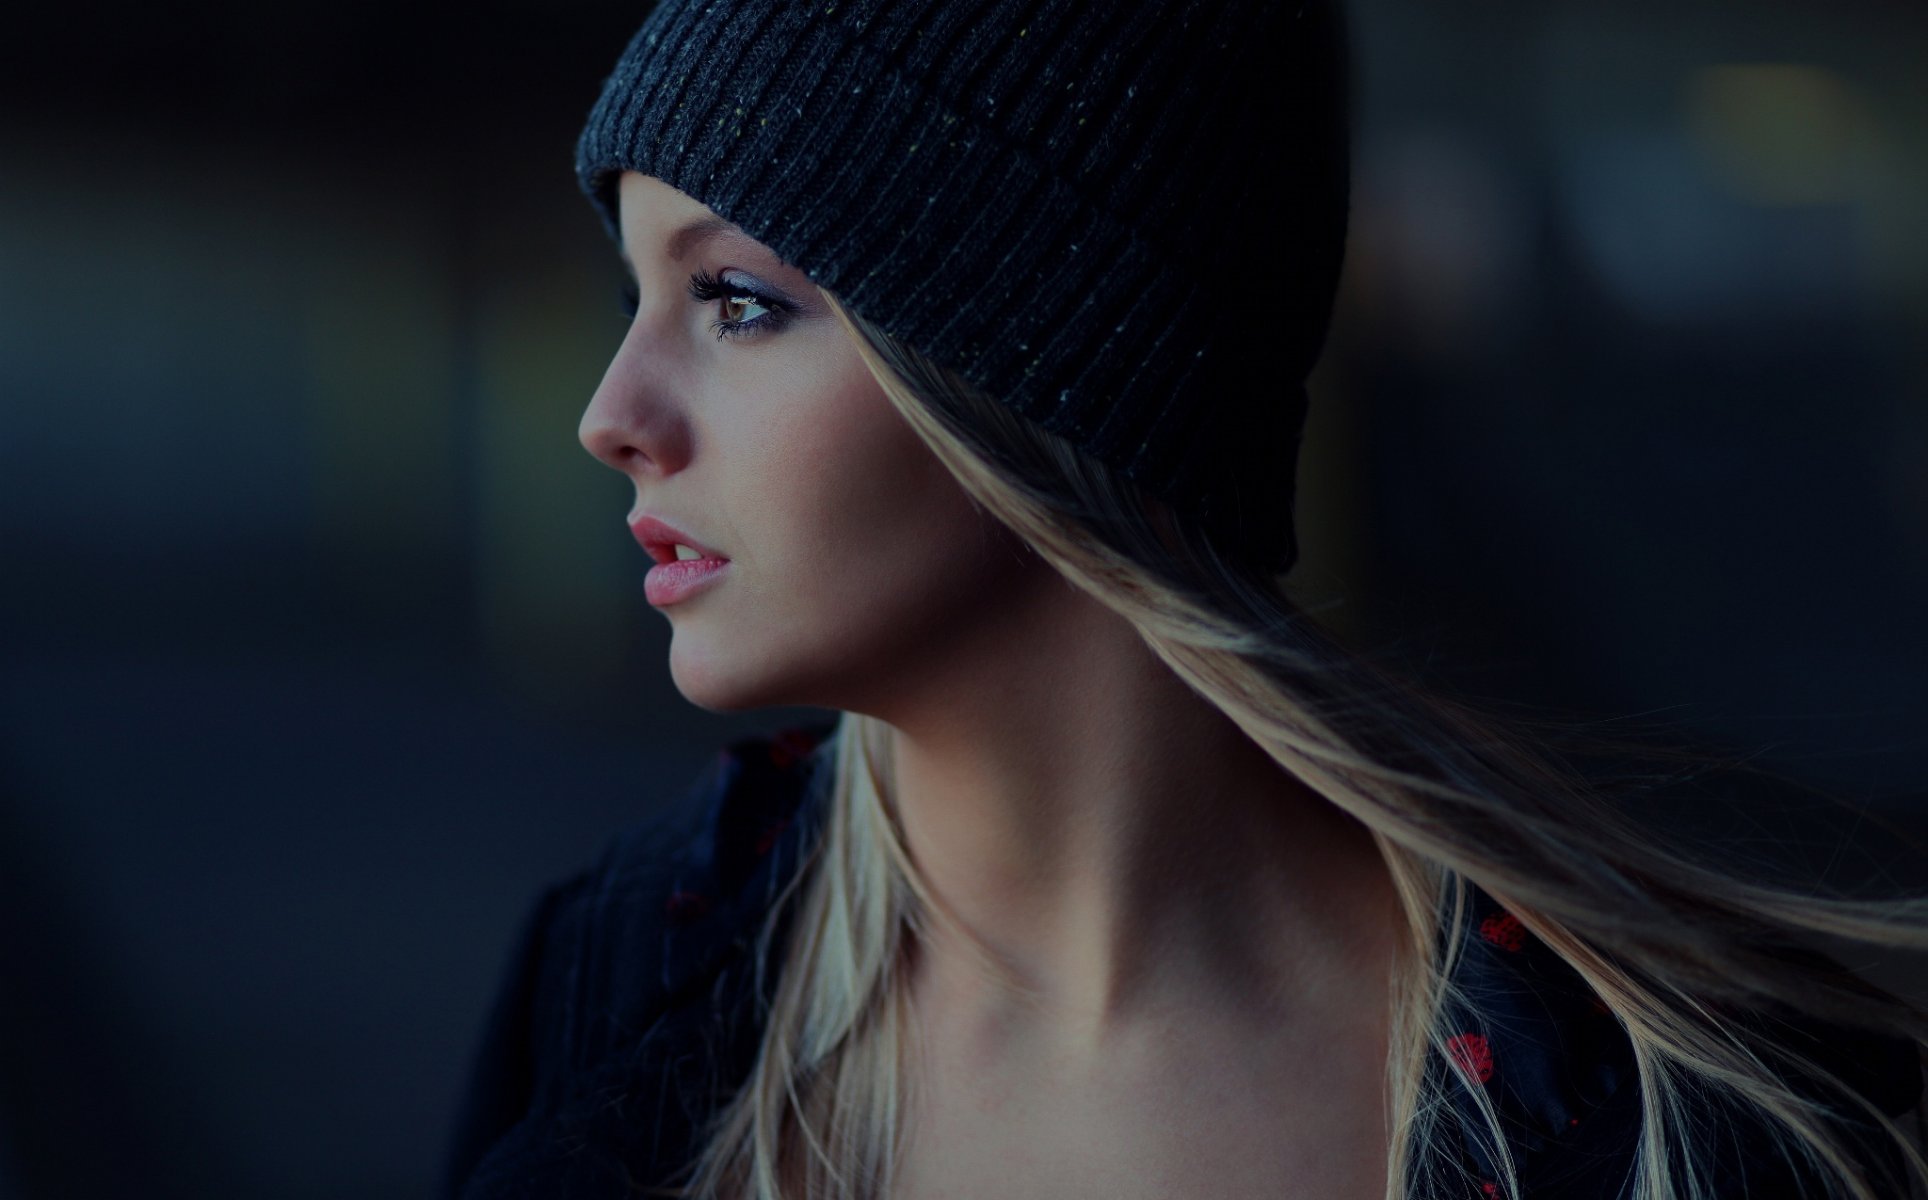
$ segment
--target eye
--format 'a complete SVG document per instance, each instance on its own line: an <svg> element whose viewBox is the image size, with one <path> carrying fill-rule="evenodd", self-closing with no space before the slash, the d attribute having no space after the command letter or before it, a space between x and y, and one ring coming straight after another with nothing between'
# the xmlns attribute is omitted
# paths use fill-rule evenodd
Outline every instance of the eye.
<svg viewBox="0 0 1928 1200"><path fill-rule="evenodd" d="M705 303L724 301L726 311L742 311L746 308L763 309L762 314L749 317L727 317L712 323L710 327L720 337L741 337L778 329L786 322L793 309L788 303L740 283L727 283L700 269L691 275L688 290L694 300Z"/></svg>
<svg viewBox="0 0 1928 1200"><path fill-rule="evenodd" d="M719 338L752 336L764 332L773 332L784 325L795 310L791 304L747 285L722 281L702 269L691 275L687 291L694 301L707 304L723 300L726 313L741 314L749 310L763 310L748 316L736 315L726 316L709 325ZM625 318L634 319L639 303L638 287L633 280L624 279L621 289L621 306Z"/></svg>

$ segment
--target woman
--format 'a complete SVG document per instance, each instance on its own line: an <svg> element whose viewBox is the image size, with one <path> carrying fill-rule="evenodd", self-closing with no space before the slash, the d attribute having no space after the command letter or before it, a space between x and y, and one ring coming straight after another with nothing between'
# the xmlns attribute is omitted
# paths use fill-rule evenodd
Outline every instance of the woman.
<svg viewBox="0 0 1928 1200"><path fill-rule="evenodd" d="M1732 786L1736 769L1478 713L1337 647L1294 608L1279 580L1296 558L1290 503L1307 376L1322 344L1345 238L1348 156L1344 36L1325 3L739 2L659 5L607 80L578 146L577 172L633 274L632 323L581 421L583 445L635 485L631 528L655 560L646 589L673 626L670 671L686 698L714 712L803 703L837 711L836 720L733 743L691 793L536 904L487 1035L449 1169L452 1196L1291 1196L1898 1197L1928 1174L1897 1119L1916 1105L1925 1014L1796 945L1805 931L1915 948L1926 944L1922 903L1835 899L1659 842L1625 815L1636 787Z"/></svg>

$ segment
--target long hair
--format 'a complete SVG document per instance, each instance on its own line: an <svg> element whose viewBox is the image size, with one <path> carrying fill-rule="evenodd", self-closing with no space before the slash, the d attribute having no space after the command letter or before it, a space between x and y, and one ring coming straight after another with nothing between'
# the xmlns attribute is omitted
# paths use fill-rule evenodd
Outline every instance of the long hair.
<svg viewBox="0 0 1928 1200"><path fill-rule="evenodd" d="M1025 421L820 291L893 405L978 503L1095 600L1130 621L1154 652L1288 771L1367 827L1391 872L1403 920L1395 948L1387 1082L1388 1199L1465 1194L1453 1163L1463 1134L1429 1060L1449 1056L1450 1011L1479 1013L1482 997L1456 985L1454 967L1473 886L1485 891L1573 969L1630 1039L1643 1118L1631 1181L1635 1200L1709 1198L1703 1101L1728 1102L1765 1123L1785 1155L1854 1200L1890 1200L1928 1185L1920 1138L1772 1031L1778 1017L1809 1016L1912 1041L1919 1066L1928 1028L1922 1008L1815 955L1790 957L1782 949L1811 934L1912 951L1928 947L1928 897L1865 899L1786 879L1642 825L1614 784L1694 769L1756 770L1743 762L1660 740L1651 726L1609 736L1574 716L1516 711L1450 694L1338 641L1297 607L1281 580L1220 554L1208 533L1061 439ZM907 852L893 797L891 728L876 719L846 712L817 751L829 776L821 834L764 927L765 947L785 904L793 920L749 1077L717 1113L677 1195L736 1200L886 1197L903 1144L910 1023L905 969L934 922L956 919L937 905ZM1468 1129L1500 1167L1497 1195L1519 1200L1519 1183L1496 1112L1481 1088L1470 1088L1485 1128ZM1846 1120L1899 1148L1907 1180L1879 1177ZM1003 972L980 946L982 968Z"/></svg>

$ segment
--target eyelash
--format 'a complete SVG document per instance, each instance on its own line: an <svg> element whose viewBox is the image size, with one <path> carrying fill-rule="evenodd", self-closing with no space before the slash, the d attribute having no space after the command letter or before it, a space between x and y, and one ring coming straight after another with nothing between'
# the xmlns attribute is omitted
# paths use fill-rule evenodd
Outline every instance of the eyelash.
<svg viewBox="0 0 1928 1200"><path fill-rule="evenodd" d="M700 303L711 303L725 299L747 299L768 311L762 315L745 321L717 320L709 325L720 340L725 337L740 338L778 329L788 320L792 308L787 303L740 284L727 284L705 270L700 269L691 275L687 290L693 300ZM621 305L624 316L633 320L639 303L637 284L625 278L621 286Z"/></svg>

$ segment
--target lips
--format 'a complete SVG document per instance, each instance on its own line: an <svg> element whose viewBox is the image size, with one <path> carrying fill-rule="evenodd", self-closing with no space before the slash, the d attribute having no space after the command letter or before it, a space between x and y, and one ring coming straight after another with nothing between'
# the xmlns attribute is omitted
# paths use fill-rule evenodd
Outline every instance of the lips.
<svg viewBox="0 0 1928 1200"><path fill-rule="evenodd" d="M702 560L728 562L728 558L680 529L654 516L641 515L629 521L629 527L636 540L658 564L678 561L674 547L678 544L688 546L702 556Z"/></svg>
<svg viewBox="0 0 1928 1200"><path fill-rule="evenodd" d="M678 603L715 585L730 571L731 565L727 560L711 558L656 563L650 568L644 579L645 596L652 605L662 607Z"/></svg>

